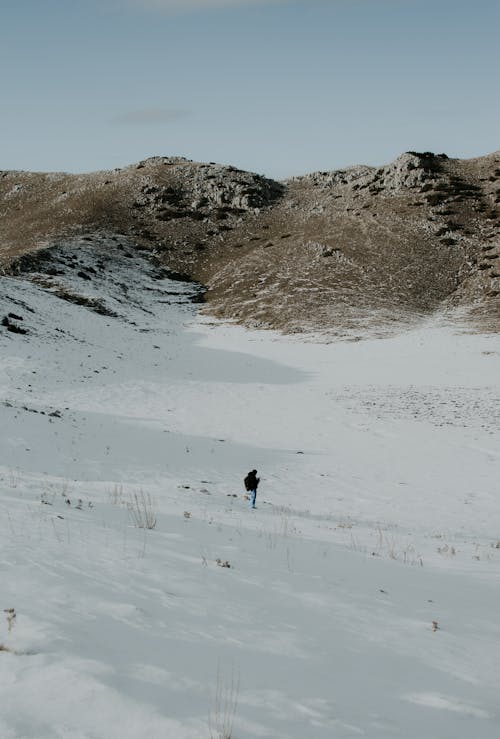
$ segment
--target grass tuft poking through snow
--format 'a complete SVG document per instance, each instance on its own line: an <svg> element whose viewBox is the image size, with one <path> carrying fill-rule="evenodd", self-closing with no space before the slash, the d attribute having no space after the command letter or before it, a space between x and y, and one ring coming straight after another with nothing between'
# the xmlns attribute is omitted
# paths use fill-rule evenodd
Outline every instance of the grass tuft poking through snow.
<svg viewBox="0 0 500 739"><path fill-rule="evenodd" d="M240 676L238 670L235 670L234 665L230 669L229 674L225 674L219 663L217 670L213 710L209 715L209 733L210 739L233 739L233 726L238 703Z"/></svg>
<svg viewBox="0 0 500 739"><path fill-rule="evenodd" d="M137 492L130 493L126 502L126 506L133 524L136 528L147 529L155 529L157 520L155 504L150 494L140 490Z"/></svg>

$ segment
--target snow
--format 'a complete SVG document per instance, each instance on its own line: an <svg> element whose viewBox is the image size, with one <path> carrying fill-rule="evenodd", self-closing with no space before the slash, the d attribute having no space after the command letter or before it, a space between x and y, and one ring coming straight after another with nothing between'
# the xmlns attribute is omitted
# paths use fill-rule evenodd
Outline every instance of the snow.
<svg viewBox="0 0 500 739"><path fill-rule="evenodd" d="M87 281L70 267L57 279L77 293L100 298L118 317L106 316L54 296L49 288L23 278L3 278L0 287L0 312L22 315L26 336L0 330L0 514L4 523L0 546L2 568L1 609L15 608L15 620L0 612L0 737L7 739L111 739L220 737L234 710L233 739L325 737L492 739L500 730L497 687L500 676L500 591L499 402L500 341L497 335L470 335L435 319L393 338L323 343L266 332L253 332L198 316L189 298L195 287L159 278L142 255L129 256L105 241L106 269ZM254 512L243 495L242 477L256 467L262 479ZM61 249L62 260L73 249L84 271L95 261L93 246L72 242ZM136 527L130 508L136 497L156 519L153 529Z"/></svg>

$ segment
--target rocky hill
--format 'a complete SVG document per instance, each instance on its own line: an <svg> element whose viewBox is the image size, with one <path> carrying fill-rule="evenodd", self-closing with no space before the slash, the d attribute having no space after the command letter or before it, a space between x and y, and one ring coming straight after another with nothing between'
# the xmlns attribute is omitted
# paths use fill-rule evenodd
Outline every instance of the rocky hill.
<svg viewBox="0 0 500 739"><path fill-rule="evenodd" d="M6 274L42 268L32 254L77 238L95 246L97 260L103 238L149 251L169 273L196 281L205 286L205 310L213 315L251 325L289 331L321 330L338 335L409 323L438 311L458 316L483 329L500 329L500 152L472 160L451 159L443 154L407 152L385 167L358 166L336 172L320 172L282 182L216 164L195 163L181 158L155 157L123 169L86 174L0 172L0 266ZM47 279L57 287L58 277L45 259Z"/></svg>

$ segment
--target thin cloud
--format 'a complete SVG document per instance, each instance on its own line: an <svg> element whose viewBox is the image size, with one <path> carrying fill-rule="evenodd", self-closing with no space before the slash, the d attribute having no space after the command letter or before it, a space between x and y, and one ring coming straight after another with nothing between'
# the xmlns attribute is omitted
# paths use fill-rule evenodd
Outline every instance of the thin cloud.
<svg viewBox="0 0 500 739"><path fill-rule="evenodd" d="M289 2L289 0L117 0L120 2L125 2L130 5L138 7L168 11L180 12L185 11L217 9L218 8L231 8L245 6L271 4L281 4Z"/></svg>
<svg viewBox="0 0 500 739"><path fill-rule="evenodd" d="M159 125L174 122L189 115L189 110L170 108L147 108L138 110L129 111L114 117L110 122L119 125Z"/></svg>

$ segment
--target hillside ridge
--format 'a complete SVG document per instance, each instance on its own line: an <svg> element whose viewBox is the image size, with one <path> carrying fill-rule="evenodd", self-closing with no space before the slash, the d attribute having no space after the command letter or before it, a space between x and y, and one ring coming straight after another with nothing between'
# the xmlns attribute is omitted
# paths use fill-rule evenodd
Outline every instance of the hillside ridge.
<svg viewBox="0 0 500 739"><path fill-rule="evenodd" d="M0 171L0 267L9 274L30 268L26 256L42 248L60 246L66 239L85 238L99 250L100 238L132 239L139 250L147 250L169 271L200 283L206 288L204 312L255 327L276 329L287 332L324 331L335 335L410 324L437 312L458 315L482 330L499 330L500 321L500 151L470 160L453 159L443 154L408 151L387 165L378 167L359 165L335 171L319 171L280 182L227 165L193 162L181 157L153 157L123 168L86 174Z"/></svg>

